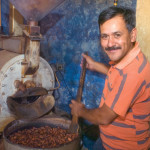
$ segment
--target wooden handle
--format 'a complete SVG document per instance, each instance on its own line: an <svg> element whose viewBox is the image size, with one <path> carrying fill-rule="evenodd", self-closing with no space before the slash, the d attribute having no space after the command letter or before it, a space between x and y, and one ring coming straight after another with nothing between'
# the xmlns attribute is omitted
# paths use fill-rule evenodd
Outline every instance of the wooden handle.
<svg viewBox="0 0 150 150"><path fill-rule="evenodd" d="M86 71L86 60L87 59L83 58L83 63L80 76L80 80L78 89L77 94L76 100L77 102L81 102L82 96L82 94L84 83ZM69 132L73 133L77 133L79 131L78 118L77 116L73 115L72 118L71 124L69 128ZM85 54L87 55L87 51Z"/></svg>
<svg viewBox="0 0 150 150"><path fill-rule="evenodd" d="M80 80L78 89L77 94L76 101L81 102L83 89L85 79L86 69L86 60L87 59L83 58L83 63L81 72L80 76ZM87 51L85 54L87 55Z"/></svg>
<svg viewBox="0 0 150 150"><path fill-rule="evenodd" d="M81 102L83 89L85 79L86 71L86 60L87 59L83 58L83 63L81 71L79 85L77 93L76 101L79 102ZM73 115L73 118L72 119L74 123L78 123L78 117ZM84 54L88 55L88 54L86 51Z"/></svg>

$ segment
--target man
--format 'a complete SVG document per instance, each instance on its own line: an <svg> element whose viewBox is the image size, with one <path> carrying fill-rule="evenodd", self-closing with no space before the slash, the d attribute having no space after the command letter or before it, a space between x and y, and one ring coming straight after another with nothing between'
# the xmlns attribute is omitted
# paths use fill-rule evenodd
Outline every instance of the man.
<svg viewBox="0 0 150 150"><path fill-rule="evenodd" d="M88 109L81 103L72 100L70 105L71 113L79 117L81 117L91 122L91 123L99 125L100 129L100 137L102 141L104 149L109 150L147 150L150 146L150 135L149 131L150 111L150 63L146 59L144 55L140 50L138 42L136 40L135 15L134 11L128 8L122 7L110 7L102 12L99 16L99 25L101 37L100 39L102 48L107 55L110 59L110 66L107 66L101 63L95 61L90 57L83 54L83 56L87 62L87 67L89 70L96 71L103 73L107 75L103 92L101 100L100 107L93 109ZM101 150L100 146L98 149Z"/></svg>

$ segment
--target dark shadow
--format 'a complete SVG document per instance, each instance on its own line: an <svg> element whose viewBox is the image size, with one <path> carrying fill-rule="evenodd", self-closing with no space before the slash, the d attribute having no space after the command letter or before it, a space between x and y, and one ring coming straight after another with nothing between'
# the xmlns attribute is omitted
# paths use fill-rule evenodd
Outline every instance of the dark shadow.
<svg viewBox="0 0 150 150"><path fill-rule="evenodd" d="M58 21L64 17L64 15L60 14L52 13L54 14L50 13L40 21L39 24L41 32L41 34L45 34L49 29L55 26Z"/></svg>
<svg viewBox="0 0 150 150"><path fill-rule="evenodd" d="M99 137L100 134L99 127L98 125L91 124L87 123L84 119L80 118L79 119L80 130L81 136L85 136L89 138L91 140L96 141Z"/></svg>

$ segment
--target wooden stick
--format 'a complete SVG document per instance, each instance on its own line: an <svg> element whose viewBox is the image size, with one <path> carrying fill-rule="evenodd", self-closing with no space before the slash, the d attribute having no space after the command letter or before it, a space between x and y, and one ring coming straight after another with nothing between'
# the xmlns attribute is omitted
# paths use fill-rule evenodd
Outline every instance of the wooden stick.
<svg viewBox="0 0 150 150"><path fill-rule="evenodd" d="M86 60L87 59L83 58L83 63L81 72L80 77L79 87L78 88L76 100L77 102L81 102L83 89L85 79L86 71ZM69 132L72 133L78 133L79 129L78 121L78 117L74 115L72 117L72 121L70 127L69 128ZM87 55L87 51L85 54Z"/></svg>

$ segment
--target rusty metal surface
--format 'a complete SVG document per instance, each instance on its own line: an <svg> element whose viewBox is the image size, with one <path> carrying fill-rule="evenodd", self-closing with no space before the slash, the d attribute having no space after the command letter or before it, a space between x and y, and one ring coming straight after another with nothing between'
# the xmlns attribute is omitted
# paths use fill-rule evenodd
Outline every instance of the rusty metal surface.
<svg viewBox="0 0 150 150"><path fill-rule="evenodd" d="M14 6L10 3L9 8L9 26L8 24L9 28L9 35L18 36L22 36L22 30L20 24L23 24L24 22L24 17L16 10Z"/></svg>
<svg viewBox="0 0 150 150"><path fill-rule="evenodd" d="M34 36L40 36L40 27L38 26L24 25L24 29L28 32L31 37L31 35Z"/></svg>
<svg viewBox="0 0 150 150"><path fill-rule="evenodd" d="M3 36L5 37L0 37L0 48L10 51L16 53L23 54L24 52L25 42L25 38L23 37L17 37L9 36L11 37L7 36L9 37Z"/></svg>
<svg viewBox="0 0 150 150"><path fill-rule="evenodd" d="M43 96L38 96L22 97L17 98L9 97L8 96L7 103L8 107L11 112L18 118L27 119L34 119L42 116L48 112L52 109L55 103L54 97L51 95L41 95Z"/></svg>
<svg viewBox="0 0 150 150"><path fill-rule="evenodd" d="M40 20L45 16L53 9L63 2L65 0L9 0L15 7L24 17L26 20L31 21L38 21Z"/></svg>
<svg viewBox="0 0 150 150"><path fill-rule="evenodd" d="M41 87L32 87L34 88L30 87L32 88L26 88L26 86L24 91L22 91L19 89L15 94L10 97L15 98L19 98L23 97L21 98L25 97L36 96L47 95L48 93L48 92L45 88Z"/></svg>
<svg viewBox="0 0 150 150"><path fill-rule="evenodd" d="M3 137L3 133L1 132L0 132L0 150L4 150L4 148Z"/></svg>
<svg viewBox="0 0 150 150"><path fill-rule="evenodd" d="M31 75L35 73L39 67L39 63L40 55L39 57L40 49L40 42L38 41L32 41L28 38L27 37L27 42L25 50L25 61L27 62L27 66L25 71L25 75Z"/></svg>
<svg viewBox="0 0 150 150"><path fill-rule="evenodd" d="M18 54L16 53L10 52L6 50L2 50L1 52L0 50L0 70L4 65L4 64L8 62L8 61L16 56L18 56Z"/></svg>
<svg viewBox="0 0 150 150"><path fill-rule="evenodd" d="M3 139L0 139L0 150L5 150L4 147Z"/></svg>

